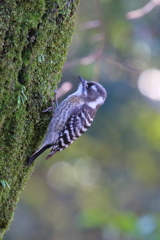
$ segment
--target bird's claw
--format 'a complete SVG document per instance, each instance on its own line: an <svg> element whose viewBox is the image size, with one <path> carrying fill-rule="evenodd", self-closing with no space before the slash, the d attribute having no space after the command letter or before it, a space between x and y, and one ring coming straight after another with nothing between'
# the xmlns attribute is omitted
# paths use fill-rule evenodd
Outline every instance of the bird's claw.
<svg viewBox="0 0 160 240"><path fill-rule="evenodd" d="M56 96L57 94L57 90L54 90L54 98L50 100L52 101L52 106L41 112L44 113L48 112L52 110L54 112L55 109L58 105L58 101Z"/></svg>

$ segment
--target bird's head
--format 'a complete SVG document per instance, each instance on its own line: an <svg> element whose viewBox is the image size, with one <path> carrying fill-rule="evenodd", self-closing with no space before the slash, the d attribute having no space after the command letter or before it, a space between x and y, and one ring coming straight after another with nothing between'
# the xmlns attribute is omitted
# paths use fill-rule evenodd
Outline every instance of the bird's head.
<svg viewBox="0 0 160 240"><path fill-rule="evenodd" d="M76 92L79 96L82 96L85 100L87 105L92 108L96 108L102 105L104 102L107 96L107 92L106 91L102 85L96 82L91 81L87 81L83 79L83 78L79 76L80 82L80 83Z"/></svg>

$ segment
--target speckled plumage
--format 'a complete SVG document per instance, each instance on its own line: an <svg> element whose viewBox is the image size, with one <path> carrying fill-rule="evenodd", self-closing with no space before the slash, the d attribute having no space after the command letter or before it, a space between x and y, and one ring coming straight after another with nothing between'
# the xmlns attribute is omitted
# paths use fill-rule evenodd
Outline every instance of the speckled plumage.
<svg viewBox="0 0 160 240"><path fill-rule="evenodd" d="M29 163L31 163L44 151L48 148L51 148L51 151L47 157L47 159L49 158L57 152L61 151L67 147L87 130L90 126L94 118L98 108L103 104L106 98L107 94L105 89L99 84L95 82L88 82L84 80L84 79L80 77L81 82L76 92L70 95L63 101L58 105L53 114L53 116L49 125L46 136L42 145L29 159Z"/></svg>
<svg viewBox="0 0 160 240"><path fill-rule="evenodd" d="M63 129L63 126L64 128L66 122L72 113L75 109L75 107L81 107L84 103L84 99L73 95L69 95L64 101L63 100L55 110L53 114L53 116L49 125L48 128L45 140L44 141L42 147L48 143L53 144L56 140L58 138L59 134Z"/></svg>

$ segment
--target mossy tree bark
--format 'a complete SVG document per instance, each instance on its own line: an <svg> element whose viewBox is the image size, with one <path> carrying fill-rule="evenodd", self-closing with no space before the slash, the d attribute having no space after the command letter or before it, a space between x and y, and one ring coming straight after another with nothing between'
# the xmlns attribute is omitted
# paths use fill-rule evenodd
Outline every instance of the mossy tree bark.
<svg viewBox="0 0 160 240"><path fill-rule="evenodd" d="M31 155L40 143L46 130L50 116L42 114L41 111L48 107L49 97L56 87L61 75L62 67L66 58L67 49L70 42L74 26L74 16L80 0L8 0L2 0L0 4L0 114L0 182L0 239L2 239L3 235L8 228L13 217L14 209L19 199L22 190L34 167L26 165L27 158Z"/></svg>

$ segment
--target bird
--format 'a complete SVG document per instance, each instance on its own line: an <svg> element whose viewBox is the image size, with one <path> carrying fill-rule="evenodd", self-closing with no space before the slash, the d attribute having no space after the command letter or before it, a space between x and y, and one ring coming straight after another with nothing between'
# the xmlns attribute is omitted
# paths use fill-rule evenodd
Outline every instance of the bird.
<svg viewBox="0 0 160 240"><path fill-rule="evenodd" d="M32 164L35 159L47 149L51 148L50 154L45 158L48 159L52 156L58 152L63 150L66 148L85 132L87 131L93 121L95 116L98 109L105 101L107 97L107 93L104 87L100 84L96 82L92 81L87 81L82 78L79 75L80 83L77 90L62 101L59 106L55 95L56 108L53 111L53 115L49 124L46 136L42 145L29 159L29 164ZM53 107L51 107L44 111L45 112L49 111Z"/></svg>

